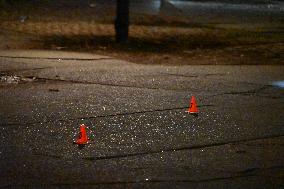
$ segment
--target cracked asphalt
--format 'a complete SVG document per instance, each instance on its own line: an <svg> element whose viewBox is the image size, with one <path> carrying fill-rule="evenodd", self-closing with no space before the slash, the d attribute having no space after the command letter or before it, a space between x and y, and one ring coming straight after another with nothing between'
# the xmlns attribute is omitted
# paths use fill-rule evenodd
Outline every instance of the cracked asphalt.
<svg viewBox="0 0 284 189"><path fill-rule="evenodd" d="M210 66L206 65L194 66L140 65L119 60L109 57L90 54L55 51L0 51L0 77L9 76L18 76L22 79L17 83L0 82L0 160L0 188L179 188L284 188L284 120L283 116L284 104L284 89L272 85L273 82L284 80L284 66ZM85 123L90 141L85 147L80 148L72 143L79 131L79 123ZM192 95L196 97L200 112L198 118L186 113Z"/></svg>

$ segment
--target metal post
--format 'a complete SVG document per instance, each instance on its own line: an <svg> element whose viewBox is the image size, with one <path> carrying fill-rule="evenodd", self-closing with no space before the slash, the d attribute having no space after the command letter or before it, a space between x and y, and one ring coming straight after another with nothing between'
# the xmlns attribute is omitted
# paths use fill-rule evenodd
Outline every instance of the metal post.
<svg viewBox="0 0 284 189"><path fill-rule="evenodd" d="M129 23L129 10L130 0L117 0L116 13L115 27L116 35L116 42L121 43L125 43L128 41Z"/></svg>

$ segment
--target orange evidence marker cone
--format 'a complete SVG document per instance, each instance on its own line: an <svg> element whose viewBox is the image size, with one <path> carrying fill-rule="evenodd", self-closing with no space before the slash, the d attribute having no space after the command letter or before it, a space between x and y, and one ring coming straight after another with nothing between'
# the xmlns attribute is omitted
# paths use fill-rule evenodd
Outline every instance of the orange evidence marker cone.
<svg viewBox="0 0 284 189"><path fill-rule="evenodd" d="M80 131L79 136L76 142L75 143L79 145L87 144L88 140L86 130L86 126L83 124L81 124L80 127Z"/></svg>
<svg viewBox="0 0 284 189"><path fill-rule="evenodd" d="M189 108L187 112L193 114L198 114L198 110L196 100L194 96L192 96L190 103L190 104Z"/></svg>

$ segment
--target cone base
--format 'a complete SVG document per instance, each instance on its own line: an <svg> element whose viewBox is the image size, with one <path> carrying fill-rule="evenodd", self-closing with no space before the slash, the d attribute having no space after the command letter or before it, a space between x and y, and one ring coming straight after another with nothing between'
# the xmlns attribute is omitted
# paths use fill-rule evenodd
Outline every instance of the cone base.
<svg viewBox="0 0 284 189"><path fill-rule="evenodd" d="M193 112L188 110L185 112L192 114L198 114L200 112Z"/></svg>
<svg viewBox="0 0 284 189"><path fill-rule="evenodd" d="M188 113L194 116L194 117L198 117L198 112L194 112L186 111Z"/></svg>
<svg viewBox="0 0 284 189"><path fill-rule="evenodd" d="M189 113L195 117L198 117L200 115L197 113Z"/></svg>
<svg viewBox="0 0 284 189"><path fill-rule="evenodd" d="M79 145L83 145L88 144L88 141L85 142L84 140L84 142L80 141L73 141L73 143Z"/></svg>

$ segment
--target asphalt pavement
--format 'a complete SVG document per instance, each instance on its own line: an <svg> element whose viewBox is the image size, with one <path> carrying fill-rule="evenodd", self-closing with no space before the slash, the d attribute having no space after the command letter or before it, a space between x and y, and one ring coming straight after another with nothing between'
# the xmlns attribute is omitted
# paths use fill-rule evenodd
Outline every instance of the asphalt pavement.
<svg viewBox="0 0 284 189"><path fill-rule="evenodd" d="M284 89L272 83L284 80L284 66L239 66L201 65L189 66L145 65L132 63L105 56L83 53L52 51L0 51L0 58L0 160L0 188L179 188L284 188L284 147L284 120L283 116L284 104ZM86 124L90 143L81 148L73 144L79 131L80 123ZM197 117L186 112L191 96L196 96L199 112Z"/></svg>

